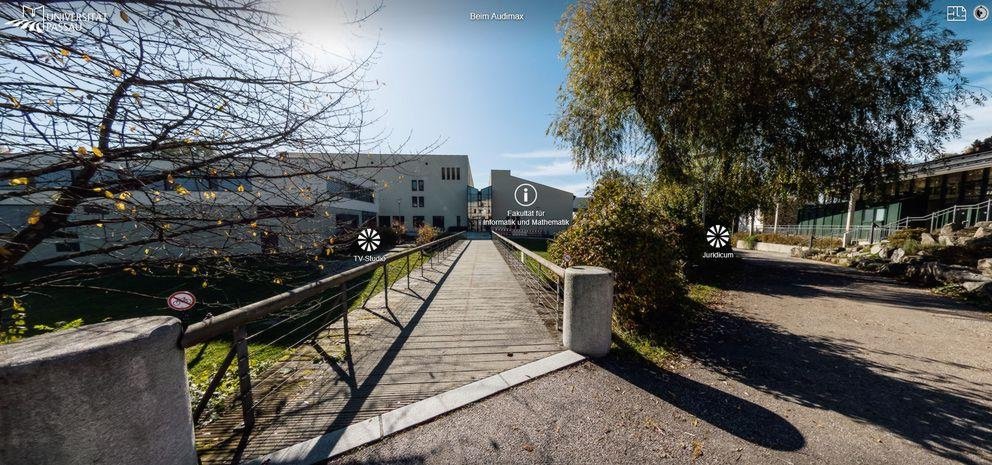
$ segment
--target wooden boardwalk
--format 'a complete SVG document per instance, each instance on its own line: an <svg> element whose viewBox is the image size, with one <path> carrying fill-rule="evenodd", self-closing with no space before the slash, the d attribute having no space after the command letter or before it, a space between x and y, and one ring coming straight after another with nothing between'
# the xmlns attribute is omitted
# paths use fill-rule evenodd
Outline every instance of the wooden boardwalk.
<svg viewBox="0 0 992 465"><path fill-rule="evenodd" d="M552 354L562 351L559 335L544 321L491 240L464 240L456 245L447 258L434 266L412 271L409 291L404 278L393 284L388 294L388 309L382 292L369 300L367 310L357 309L322 333L315 346L301 346L291 357L268 369L259 379L267 380L255 389L265 397L258 407L256 424L249 432L239 431L240 407L232 406L223 417L197 430L197 442L203 464L230 464L259 456ZM265 394L267 385L280 387L270 394Z"/></svg>

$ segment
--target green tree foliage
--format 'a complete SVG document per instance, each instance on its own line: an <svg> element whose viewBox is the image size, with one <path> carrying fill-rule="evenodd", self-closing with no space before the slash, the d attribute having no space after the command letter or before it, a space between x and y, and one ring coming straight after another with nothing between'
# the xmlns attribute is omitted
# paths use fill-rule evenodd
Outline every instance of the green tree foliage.
<svg viewBox="0 0 992 465"><path fill-rule="evenodd" d="M593 191L589 205L578 212L571 227L558 236L548 248L550 258L563 266L586 265L605 267L613 271L616 279L614 320L616 324L625 329L652 327L675 302L685 294L685 284L682 273L682 263L675 225L666 219L654 198L643 185L626 176L611 172L600 178Z"/></svg>
<svg viewBox="0 0 992 465"><path fill-rule="evenodd" d="M961 154L969 154L983 152L987 151L992 150L992 137L988 137L980 140L977 139L968 147Z"/></svg>
<svg viewBox="0 0 992 465"><path fill-rule="evenodd" d="M569 76L560 91L560 113L548 131L571 146L578 165L597 171L635 160L643 163L651 175L682 183L695 158L711 157L723 177L745 175L772 196L787 192L809 196L827 186L842 188L878 181L880 174L893 173L913 155L935 156L941 144L960 130L962 105L982 102L961 74L961 56L968 45L938 24L928 1L784 0L730 0L713 3L679 0L587 0L570 7L561 21L563 52Z"/></svg>

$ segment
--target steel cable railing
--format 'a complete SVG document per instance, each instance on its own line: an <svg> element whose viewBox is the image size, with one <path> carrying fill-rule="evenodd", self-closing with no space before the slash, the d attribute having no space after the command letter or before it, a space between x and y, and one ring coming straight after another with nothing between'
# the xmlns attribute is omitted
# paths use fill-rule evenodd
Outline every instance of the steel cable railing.
<svg viewBox="0 0 992 465"><path fill-rule="evenodd" d="M492 232L492 239L495 244L514 274L525 285L528 296L532 298L538 306L554 319L556 329L560 331L562 327L563 310L563 289L564 269L517 243L496 232Z"/></svg>
<svg viewBox="0 0 992 465"><path fill-rule="evenodd" d="M245 428L251 428L255 421L255 411L263 401L288 383L302 376L295 370L291 372L281 369L266 370L268 365L249 367L249 352L264 353L270 364L285 360L298 348L308 343L315 342L321 332L348 315L351 310L364 307L369 299L381 290L388 308L389 289L405 276L410 287L410 275L416 268L433 267L436 260L450 253L453 245L463 238L461 232L423 245L389 255L379 260L307 284L283 293L204 320L187 328L181 339L181 347L190 348L203 344L200 350L207 350L207 344L230 335L231 343L227 353L197 402L193 412L194 422L199 424L210 401L224 380L232 364L236 366L237 395L231 398L242 405L242 420ZM401 260L406 262L391 273L389 265ZM252 371L262 375L252 381Z"/></svg>

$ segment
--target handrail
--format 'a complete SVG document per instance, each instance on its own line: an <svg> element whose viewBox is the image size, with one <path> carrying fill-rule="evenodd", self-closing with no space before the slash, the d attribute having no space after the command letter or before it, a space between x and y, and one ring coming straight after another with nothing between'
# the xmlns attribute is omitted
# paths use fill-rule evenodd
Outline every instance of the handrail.
<svg viewBox="0 0 992 465"><path fill-rule="evenodd" d="M905 224L908 225L910 221L916 222L917 221L930 220L960 210L965 210L975 208L987 207L992 205L992 199L973 204L959 205L954 205L925 215L913 217L905 217L891 223L884 225L887 227L897 227L901 224Z"/></svg>
<svg viewBox="0 0 992 465"><path fill-rule="evenodd" d="M492 230L491 234L496 237L505 242L509 245L523 253L530 258L534 260L544 267L547 268L559 277L564 277L564 269L559 266L528 249L499 234Z"/></svg>
<svg viewBox="0 0 992 465"><path fill-rule="evenodd" d="M181 347L187 348L206 342L220 335L229 333L239 327L259 319L275 311L300 302L317 295L333 287L338 286L367 273L372 272L386 264L407 256L456 239L464 235L463 231L426 244L388 255L384 259L362 265L335 275L329 276L268 298L249 304L189 326L184 332L181 339Z"/></svg>

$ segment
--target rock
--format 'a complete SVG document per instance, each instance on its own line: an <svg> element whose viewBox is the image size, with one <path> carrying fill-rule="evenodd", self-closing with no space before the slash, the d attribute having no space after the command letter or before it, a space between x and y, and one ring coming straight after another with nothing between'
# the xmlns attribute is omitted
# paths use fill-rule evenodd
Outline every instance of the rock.
<svg viewBox="0 0 992 465"><path fill-rule="evenodd" d="M906 253L902 248L898 248L891 253L890 259L892 263L901 263L905 257Z"/></svg>
<svg viewBox="0 0 992 465"><path fill-rule="evenodd" d="M977 261L977 268L983 275L992 277L992 258L984 258Z"/></svg>
<svg viewBox="0 0 992 465"><path fill-rule="evenodd" d="M931 261L915 263L906 267L905 274L907 279L926 285L934 284L938 281L937 277L940 271L937 262Z"/></svg>
<svg viewBox="0 0 992 465"><path fill-rule="evenodd" d="M886 245L882 245L877 253L878 257L882 259L888 259L889 254L890 252L890 248Z"/></svg>
<svg viewBox="0 0 992 465"><path fill-rule="evenodd" d="M975 223L974 227L979 228L987 228L992 229L992 221L980 221Z"/></svg>
<svg viewBox="0 0 992 465"><path fill-rule="evenodd" d="M931 234L927 233L922 233L920 242L922 246L927 247L931 247L937 245L937 242Z"/></svg>
<svg viewBox="0 0 992 465"><path fill-rule="evenodd" d="M956 223L949 223L940 228L939 233L940 236L952 236L955 231L961 229L960 225Z"/></svg>
<svg viewBox="0 0 992 465"><path fill-rule="evenodd" d="M946 284L961 284L967 282L987 282L992 281L992 277L987 276L975 272L978 270L968 267L956 265L938 265L938 272L937 279Z"/></svg>
<svg viewBox="0 0 992 465"><path fill-rule="evenodd" d="M950 246L954 245L953 240L950 236L941 235L940 237L939 235L939 244L943 246Z"/></svg>
<svg viewBox="0 0 992 465"><path fill-rule="evenodd" d="M954 241L955 244L963 246L968 244L972 239L973 238L964 236L962 237L957 237Z"/></svg>
<svg viewBox="0 0 992 465"><path fill-rule="evenodd" d="M836 260L836 264L842 266L846 267L850 267L851 266L851 262L849 259L845 258L840 258Z"/></svg>
<svg viewBox="0 0 992 465"><path fill-rule="evenodd" d="M873 244L868 252L872 255L877 255L880 251L883 245L879 244Z"/></svg>
<svg viewBox="0 0 992 465"><path fill-rule="evenodd" d="M982 288L988 285L988 282L965 282L960 285L968 292L973 292Z"/></svg>
<svg viewBox="0 0 992 465"><path fill-rule="evenodd" d="M986 237L992 235L992 230L981 227L977 229L976 230L972 237L975 238L979 238Z"/></svg>

